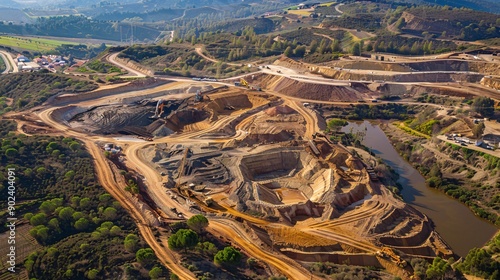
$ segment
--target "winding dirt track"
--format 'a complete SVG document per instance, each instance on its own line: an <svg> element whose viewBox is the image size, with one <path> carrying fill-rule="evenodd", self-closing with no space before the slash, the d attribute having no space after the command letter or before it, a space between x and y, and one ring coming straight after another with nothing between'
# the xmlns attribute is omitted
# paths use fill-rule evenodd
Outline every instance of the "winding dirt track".
<svg viewBox="0 0 500 280"><path fill-rule="evenodd" d="M13 59L11 54L5 51L0 50L0 55L4 61L4 63L6 67L5 71L1 74L5 74L11 71L15 73L18 72L19 72L16 61Z"/></svg>
<svg viewBox="0 0 500 280"><path fill-rule="evenodd" d="M100 148L95 145L95 141L107 141L114 142L113 139L102 137L90 137L86 134L73 131L63 124L59 123L51 117L51 113L58 108L53 108L40 112L39 116L42 121L61 131L64 135L83 140L95 162L98 178L107 191L117 199L136 221L141 234L152 248L165 266L183 279L194 279L193 275L178 263L174 253L164 247L155 239L151 226L147 225L147 221L138 208L130 201L130 197L119 184L115 181L114 176ZM135 142L126 143L124 153L127 159L127 166L135 170L143 176L148 186L148 192L160 208L167 207L175 207L188 219L192 214L186 205L181 205L167 195L163 186L164 179L146 159L142 158L141 150L151 145L162 143L180 143L184 144L205 143L209 141L225 142L235 138L202 139L196 138L208 133L215 131L226 126L240 116L236 114L222 117L205 129L172 135L150 142L139 143ZM270 265L291 279L317 279L309 271L291 259L281 254L268 251L255 244L256 240L248 235L238 224L229 219L209 217L210 221L208 230L231 240L251 256ZM316 224L314 228L306 229L308 233L339 242L365 252L374 253L379 249L367 241L357 240L333 229L335 226L366 218L377 212L380 208L375 206L366 213L346 216L337 221ZM274 92L266 92L279 97L306 119L306 137L311 137L313 133L319 130L317 117L313 112L303 106L300 101L308 102L310 100L299 100ZM241 218L252 224L266 225L268 222L239 212L222 202L223 211L215 211L219 213L228 213ZM251 126L257 113L238 121L236 128L246 128ZM104 98L83 102L86 106L104 104L117 96L109 96ZM165 213L161 211L161 217L168 217ZM237 132L236 137L240 137Z"/></svg>
<svg viewBox="0 0 500 280"><path fill-rule="evenodd" d="M134 218L137 222L139 230L165 266L183 279L194 279L191 273L178 264L174 254L169 250L161 246L156 240L150 227L146 224L146 220L141 213L130 201L122 187L118 186L101 150L92 142L98 140L104 141L113 140L102 137L90 137L82 133L71 131L68 127L53 120L51 114L56 108L43 111L39 115L42 121L62 131L65 135L77 138L84 142L95 161L100 181L109 193L113 195ZM165 193L165 189L162 185L163 179L153 167L148 164L146 160L141 157L141 150L152 144L172 142L185 144L205 142L210 140L227 141L234 138L208 140L195 138L223 127L238 117L238 115L231 115L220 119L207 129L165 137L152 142L138 143L129 143L124 152L127 159L127 165L143 176L149 187L148 191L158 205L177 208L187 218L192 215L185 206L173 200ZM309 279L314 276L299 264L284 255L268 252L263 248L255 245L255 241L230 220L210 219L209 231L215 232L233 241L250 255L270 265L291 279ZM377 248L363 242L358 241L346 236L316 229L310 232L317 235L327 236L332 239L363 251L372 252ZM314 115L297 102L281 96L288 104L306 118L307 135L311 136L317 129L317 121ZM264 225L268 222L239 212L228 206L222 205L225 209L223 211L242 218L251 223ZM242 120L242 126L247 126L251 124L255 115L252 115ZM99 102L104 102L101 98Z"/></svg>
<svg viewBox="0 0 500 280"><path fill-rule="evenodd" d="M124 186L118 186L115 180L112 172L102 152L92 141L87 135L72 131L65 126L55 121L51 116L51 114L55 108L46 110L39 114L42 121L51 126L62 131L65 136L70 136L81 140L85 145L90 154L94 160L96 167L97 176L100 182L103 186L131 215L135 221L141 234L163 264L174 273L183 279L196 279L192 273L179 264L173 253L169 250L163 247L157 242L152 230L145 219L141 214L141 211L131 202L124 189Z"/></svg>
<svg viewBox="0 0 500 280"><path fill-rule="evenodd" d="M310 139L312 139L312 135L317 131L319 131L319 128L317 126L317 118L311 113L300 104L294 101L291 101L287 103L291 105L289 106L301 114L305 119L306 121L306 131L305 135Z"/></svg>

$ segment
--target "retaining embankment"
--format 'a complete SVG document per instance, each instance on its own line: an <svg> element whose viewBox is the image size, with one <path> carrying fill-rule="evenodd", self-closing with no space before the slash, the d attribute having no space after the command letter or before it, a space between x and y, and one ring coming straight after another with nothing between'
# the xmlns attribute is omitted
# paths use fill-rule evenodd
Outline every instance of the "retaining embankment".
<svg viewBox="0 0 500 280"><path fill-rule="evenodd" d="M147 67L144 66L137 63L132 60L118 57L117 55L115 59L115 60L121 64L122 64L128 67L144 74L148 76L153 76L155 75L154 71L153 71Z"/></svg>
<svg viewBox="0 0 500 280"><path fill-rule="evenodd" d="M138 81L134 81L115 88L103 89L99 90L99 89L86 93L78 94L68 94L60 95L54 98L50 103L50 105L59 106L67 104L74 102L80 102L112 95L129 92L131 91L142 90L155 87L166 84L172 82L170 81L163 80L151 78L146 80Z"/></svg>
<svg viewBox="0 0 500 280"><path fill-rule="evenodd" d="M496 77L490 76L489 77L485 77L482 79L481 79L480 83L485 86L498 90L500 90L500 77Z"/></svg>
<svg viewBox="0 0 500 280"><path fill-rule="evenodd" d="M371 266L380 268L384 268L375 255L371 254L350 254L334 252L308 252L300 251L295 249L287 248L282 248L280 251L287 256L295 260L303 261L308 262L329 262L339 264L345 264L363 266Z"/></svg>

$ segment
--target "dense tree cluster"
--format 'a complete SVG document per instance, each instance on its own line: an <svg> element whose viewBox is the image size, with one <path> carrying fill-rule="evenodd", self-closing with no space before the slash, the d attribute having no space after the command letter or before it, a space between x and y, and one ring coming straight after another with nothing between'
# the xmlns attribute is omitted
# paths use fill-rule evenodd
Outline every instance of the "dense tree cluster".
<svg viewBox="0 0 500 280"><path fill-rule="evenodd" d="M500 279L500 263L497 258L497 257L500 252L500 234L497 234L493 239L488 242L485 247L481 248L475 248L469 251L469 252L463 261L458 265L458 269L466 273L486 279Z"/></svg>
<svg viewBox="0 0 500 280"><path fill-rule="evenodd" d="M84 92L96 89L97 85L91 81L68 77L63 75L39 73L14 73L9 75L2 75L0 78L0 96L12 98L15 100L12 106L11 104L11 109L16 110L21 109L27 109L41 104L54 94L62 92L75 93Z"/></svg>
<svg viewBox="0 0 500 280"><path fill-rule="evenodd" d="M479 96L475 98L474 99L471 107L473 111L478 113L485 117L490 117L494 115L495 107L494 109L495 104L494 100L490 98L482 96Z"/></svg>
<svg viewBox="0 0 500 280"><path fill-rule="evenodd" d="M142 272L130 265L137 260L135 254L145 243L133 233L137 230L132 220L116 201L97 184L93 163L89 155L75 139L58 137L28 136L7 133L14 128L9 122L0 121L1 150L0 161L4 163L0 167L0 174L7 174L6 168L12 167L16 169L16 179L23 187L17 189L16 198L19 206L16 210L21 219L28 222L21 227L28 227L30 235L45 247L30 254L26 260L19 259L25 266L31 278L42 279L99 279L104 278L113 279L125 274L136 279L149 279L148 271ZM4 175L0 175L0 192L6 192L7 180ZM155 265L161 267L155 257L148 265L148 269ZM0 201L2 205L6 205L6 196L1 196ZM11 150L16 150L17 157L10 157ZM0 214L0 219L6 219L6 212ZM7 229L2 223L0 233ZM151 274L158 275L157 269ZM149 256L147 253L140 256Z"/></svg>
<svg viewBox="0 0 500 280"><path fill-rule="evenodd" d="M163 27L155 26L145 26L141 23L134 24L133 26L127 22L117 23L110 22L109 20L94 20L84 16L80 16L70 15L71 16L51 17L39 17L34 24L18 25L8 25L0 24L0 32L5 32L9 33L39 35L79 38L94 38L119 41L122 39L122 34L131 34L132 27L134 31L134 38L137 40L154 40L161 32ZM125 35L126 39L130 36Z"/></svg>

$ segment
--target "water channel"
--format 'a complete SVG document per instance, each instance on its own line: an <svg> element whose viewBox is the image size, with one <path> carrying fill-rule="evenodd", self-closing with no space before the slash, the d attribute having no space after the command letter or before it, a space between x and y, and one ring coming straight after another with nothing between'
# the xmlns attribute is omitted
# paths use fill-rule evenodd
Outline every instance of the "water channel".
<svg viewBox="0 0 500 280"><path fill-rule="evenodd" d="M362 143L373 151L374 154L381 158L396 171L400 174L399 182L403 187L402 194L404 201L428 216L434 222L437 231L452 248L454 252L461 256L465 256L470 249L483 246L487 241L493 237L498 228L491 224L477 217L463 204L447 196L443 193L437 190L427 187L425 183L425 178L398 154L383 131L376 125L365 121L362 123L351 123L342 129L343 132L350 132L367 131Z"/></svg>

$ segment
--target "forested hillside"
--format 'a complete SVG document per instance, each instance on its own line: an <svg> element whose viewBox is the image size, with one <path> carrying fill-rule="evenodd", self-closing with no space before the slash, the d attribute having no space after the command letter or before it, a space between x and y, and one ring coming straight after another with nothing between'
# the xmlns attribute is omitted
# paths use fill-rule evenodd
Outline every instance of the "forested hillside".
<svg viewBox="0 0 500 280"><path fill-rule="evenodd" d="M97 84L91 81L73 77L73 78L63 75L47 73L17 73L13 74L0 76L0 96L4 97L13 98L13 102L10 109L12 110L25 109L40 105L50 97L58 93L77 93L89 91L97 88Z"/></svg>
<svg viewBox="0 0 500 280"><path fill-rule="evenodd" d="M138 252L147 246L140 236L134 223L127 213L97 182L92 159L80 142L70 138L38 136L28 137L23 135L7 134L9 129L15 129L11 122L0 121L2 136L0 160L0 192L6 193L7 180L5 176L7 168L14 168L16 177L16 214L18 221L17 232L27 232L41 245L36 252L21 250L23 254L17 256L21 269L27 269L30 279L115 279L121 275L126 275L132 279L150 279L149 275L150 270L161 270L161 275L167 275L167 271L153 255L147 260L141 259ZM1 196L1 208L6 210L6 196ZM28 244L18 244L19 248L33 248ZM0 220L5 221L7 212L2 212ZM6 232L5 223L2 222L1 232ZM25 242L25 238L19 236L18 243Z"/></svg>
<svg viewBox="0 0 500 280"><path fill-rule="evenodd" d="M134 37L138 40L154 40L160 33L163 29L154 25L149 25L141 23L132 24L128 23L115 23L108 21L96 21L83 16L69 16L65 17L50 17L46 18L42 17L37 19L36 23L23 25L12 25L0 24L0 32L21 34L40 35L63 37L86 38L94 38L119 41L128 34L132 32L132 25L133 27Z"/></svg>

